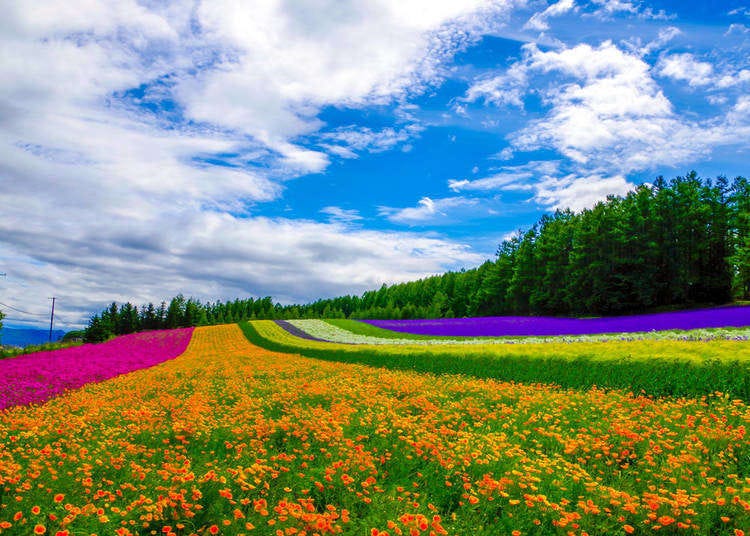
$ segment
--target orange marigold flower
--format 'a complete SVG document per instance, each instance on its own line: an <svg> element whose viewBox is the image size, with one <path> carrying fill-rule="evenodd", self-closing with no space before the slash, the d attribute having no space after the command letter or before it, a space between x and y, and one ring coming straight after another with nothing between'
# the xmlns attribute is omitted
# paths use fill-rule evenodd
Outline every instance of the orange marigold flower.
<svg viewBox="0 0 750 536"><path fill-rule="evenodd" d="M59 493L55 495L53 499L55 503L59 503L63 501L64 497L64 494Z"/></svg>
<svg viewBox="0 0 750 536"><path fill-rule="evenodd" d="M745 532L743 530L739 529L734 529L734 536L745 536Z"/></svg>
<svg viewBox="0 0 750 536"><path fill-rule="evenodd" d="M40 507L35 505L31 509L32 514L37 515L39 514L41 510Z"/></svg>
<svg viewBox="0 0 750 536"><path fill-rule="evenodd" d="M628 534L632 534L635 530L636 529L632 526L628 524L627 524L623 526L623 530Z"/></svg>
<svg viewBox="0 0 750 536"><path fill-rule="evenodd" d="M34 534L45 534L46 532L46 527L40 524L37 524L34 528Z"/></svg>
<svg viewBox="0 0 750 536"><path fill-rule="evenodd" d="M669 516L663 515L665 516L660 516L657 520L661 525L666 526L667 526L671 524L675 521L675 519Z"/></svg>
<svg viewBox="0 0 750 536"><path fill-rule="evenodd" d="M219 528L217 525L213 525L209 527L209 533L214 535L219 533Z"/></svg>

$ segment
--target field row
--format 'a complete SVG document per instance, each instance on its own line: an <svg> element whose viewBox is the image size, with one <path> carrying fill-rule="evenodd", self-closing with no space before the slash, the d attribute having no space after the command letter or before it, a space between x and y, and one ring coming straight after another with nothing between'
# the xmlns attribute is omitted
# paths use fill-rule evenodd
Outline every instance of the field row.
<svg viewBox="0 0 750 536"><path fill-rule="evenodd" d="M738 328L722 328L645 332L635 332L604 334L543 337L532 336L516 337L457 337L418 335L379 328L368 323L354 320L330 319L323 320L313 319L275 321L292 334L300 336L308 335L314 339L347 344L402 345L485 344L513 344L630 341L639 340L707 341L716 340L728 340L745 341L750 340L750 327ZM289 324L298 330L288 329Z"/></svg>
<svg viewBox="0 0 750 536"><path fill-rule="evenodd" d="M75 389L88 383L100 381L122 374L151 366L180 355L187 347L194 328L183 328L174 330L138 333L119 337L98 345L85 345L39 352L0 360L0 410L17 404L40 403L69 389Z"/></svg>
<svg viewBox="0 0 750 536"><path fill-rule="evenodd" d="M600 390L579 391L329 362L270 352L249 344L237 325L197 328L186 352L176 359L68 393L39 406L16 407L0 412L0 529L3 535L55 534L70 535L298 534L419 535L437 534L592 535L636 533L738 535L750 524L750 448L745 431L750 424L750 408L742 401L714 395L699 399L659 400Z"/></svg>
<svg viewBox="0 0 750 536"><path fill-rule="evenodd" d="M750 326L750 306L726 306L713 308L622 316L583 318L548 317L538 316L501 316L497 317L384 320L366 320L366 322L378 327L407 333L436 336L538 336L583 335L650 331L685 330Z"/></svg>
<svg viewBox="0 0 750 536"><path fill-rule="evenodd" d="M375 345L354 345L307 340L294 336L270 320L241 323L242 328L253 343L273 351L297 353L325 360L358 363L395 369L435 373L462 374L476 377L528 383L547 383L567 387L587 389L593 387L616 388L654 395L683 396L700 396L718 391L750 402L750 342L741 340L682 341L666 340L643 340L596 342L560 342L517 344Z"/></svg>

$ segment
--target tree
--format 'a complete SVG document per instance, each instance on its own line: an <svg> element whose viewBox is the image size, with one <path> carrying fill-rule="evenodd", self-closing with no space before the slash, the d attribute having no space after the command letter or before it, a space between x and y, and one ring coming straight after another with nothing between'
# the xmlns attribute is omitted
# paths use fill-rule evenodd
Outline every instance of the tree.
<svg viewBox="0 0 750 536"><path fill-rule="evenodd" d="M109 324L97 315L91 316L91 318L85 332L84 340L88 343L97 343L105 341L112 337L114 334L109 328Z"/></svg>
<svg viewBox="0 0 750 536"><path fill-rule="evenodd" d="M182 294L179 294L171 300L166 312L165 325L166 329L172 329L184 326L183 321L184 323L186 300Z"/></svg>
<svg viewBox="0 0 750 536"><path fill-rule="evenodd" d="M730 222L730 234L732 246L732 253L731 260L733 271L733 286L735 294L740 298L750 299L750 181L742 177L736 177L731 185L728 206Z"/></svg>

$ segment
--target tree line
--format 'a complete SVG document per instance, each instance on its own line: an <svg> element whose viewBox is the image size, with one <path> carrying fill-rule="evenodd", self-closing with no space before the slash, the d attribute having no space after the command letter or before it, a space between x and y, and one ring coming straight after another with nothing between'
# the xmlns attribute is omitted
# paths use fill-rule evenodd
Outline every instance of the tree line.
<svg viewBox="0 0 750 536"><path fill-rule="evenodd" d="M565 209L542 217L536 224L501 243L495 259L473 269L447 273L352 295L320 300L306 304L281 306L269 297L210 304L178 296L158 307L111 304L110 308L91 318L86 340L102 340L108 336L142 330L232 322L250 319L317 318L429 318L495 315L608 315L641 312L651 309L725 303L735 299L750 299L750 183L746 178L702 180L694 172L667 181L661 176L651 184L642 184L625 196L612 196L590 208L577 213Z"/></svg>

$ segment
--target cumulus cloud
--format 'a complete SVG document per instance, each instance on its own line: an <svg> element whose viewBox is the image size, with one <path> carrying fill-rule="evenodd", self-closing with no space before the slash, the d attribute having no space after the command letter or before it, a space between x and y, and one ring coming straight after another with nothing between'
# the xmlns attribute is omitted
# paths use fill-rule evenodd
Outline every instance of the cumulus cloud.
<svg viewBox="0 0 750 536"><path fill-rule="evenodd" d="M179 292L205 299L224 297L271 295L285 302L363 291L387 283L406 281L448 269L478 263L483 259L463 245L436 237L424 237L417 234L346 229L339 223L326 224L288 219L238 218L225 213L205 212L197 214L168 209L160 218L141 222L128 222L104 213L98 225L86 229L69 226L57 232L48 228L19 232L17 227L4 219L0 224L0 233L14 233L12 245L0 244L0 257L9 276L4 286L5 302L23 306L25 310L42 314L47 310L47 296L59 296L58 325L69 327L85 322L89 313L111 300L142 302L167 298ZM32 255L18 255L18 249L36 252ZM59 219L75 216L57 211Z"/></svg>
<svg viewBox="0 0 750 536"><path fill-rule="evenodd" d="M534 44L524 46L524 57L508 68L516 85L510 84L510 90L522 95L532 89L542 97L547 110L543 117L530 121L521 129L509 135L513 152L553 149L568 158L582 176L599 174L614 175L651 168L658 165L677 165L708 154L717 146L741 143L750 126L745 124L729 124L727 116L700 121L680 116L653 77L653 68L638 52L627 52L608 40L597 46L582 44L557 50L542 51ZM698 85L708 81L713 68L688 55L662 57L659 70L674 77L681 76ZM486 82L482 78L467 91L467 100L482 95L479 89ZM729 81L737 84L743 75L739 73ZM509 80L504 72L496 78Z"/></svg>
<svg viewBox="0 0 750 536"><path fill-rule="evenodd" d="M443 75L442 62L466 42L467 32L480 22L475 13L488 5L482 0L466 0L458 2L433 2L426 8L422 2L386 0L370 3L321 1L300 3L275 1L252 6L227 0L201 3L196 13L206 41L215 49L227 52L215 68L202 70L192 78L179 81L178 94L189 116L197 120L213 122L251 135L272 146L279 140L316 131L321 126L315 116L320 107L332 104L354 106L392 102L439 80Z"/></svg>
<svg viewBox="0 0 750 536"><path fill-rule="evenodd" d="M660 59L657 69L660 75L680 81L686 81L691 87L700 86L704 86L712 83L714 78L714 69L712 63L698 61L693 54L687 53L675 54L665 56Z"/></svg>
<svg viewBox="0 0 750 536"><path fill-rule="evenodd" d="M569 209L576 211L591 207L598 202L603 201L610 195L624 195L635 188L635 184L628 181L621 175L611 176L590 175L582 177L573 174L562 177L548 177L533 186L535 193L535 200L542 205L555 209Z"/></svg>
<svg viewBox="0 0 750 536"><path fill-rule="evenodd" d="M451 223L457 217L469 210L474 211L481 202L479 199L462 197L461 196L433 199L426 196L419 200L416 206L403 208L385 207L379 207L379 214L394 223L413 225L431 224L435 225Z"/></svg>
<svg viewBox="0 0 750 536"><path fill-rule="evenodd" d="M473 82L467 91L464 101L473 102L479 100L499 106L511 105L523 108L523 100L528 84L528 72L523 64L514 64L505 72L499 75L481 79Z"/></svg>
<svg viewBox="0 0 750 536"><path fill-rule="evenodd" d="M472 192L481 193L501 191L529 192L534 202L548 209L570 209L576 211L592 207L595 203L605 200L608 195L623 195L635 188L635 184L631 183L621 175L612 176L601 173L593 173L582 176L576 173L564 173L561 168L561 163L557 161L533 161L523 165L502 167L494 175L472 180L449 181L449 187L456 192Z"/></svg>
<svg viewBox="0 0 750 536"><path fill-rule="evenodd" d="M318 117L324 106L356 107L403 102L401 124L408 123L408 99L445 77L445 61L479 34L487 14L505 12L511 3L474 0L429 3L391 0L376 2L268 2L245 4L227 0L152 2L105 0L100 2L39 0L32 6L16 1L5 6L0 24L0 175L3 216L0 220L0 260L9 276L4 290L9 301L35 311L47 308L47 296L58 295L60 321L75 326L110 299L144 301L182 292L206 298L267 294L289 301L362 290L383 283L404 280L480 260L464 246L450 240L410 233L366 231L346 225L358 215L328 207L329 224L257 216L260 203L280 199L289 178L326 169L332 157L393 148L419 133L419 127L404 126L372 131L333 131L327 141L319 135L327 127Z"/></svg>
<svg viewBox="0 0 750 536"><path fill-rule="evenodd" d="M551 4L544 10L533 15L524 26L524 29L528 29L540 31L544 31L549 29L548 19L554 17L562 15L574 9L575 5L574 0L559 0L558 2Z"/></svg>

